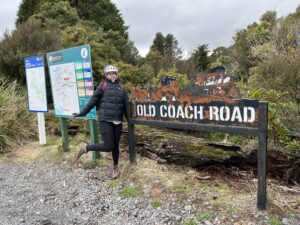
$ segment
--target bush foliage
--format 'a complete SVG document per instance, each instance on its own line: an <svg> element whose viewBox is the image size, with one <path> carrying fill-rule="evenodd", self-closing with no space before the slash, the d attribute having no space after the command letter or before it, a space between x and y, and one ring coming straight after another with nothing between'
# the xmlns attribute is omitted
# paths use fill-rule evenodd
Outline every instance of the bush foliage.
<svg viewBox="0 0 300 225"><path fill-rule="evenodd" d="M4 152L9 150L16 145L20 145L24 143L32 137L35 136L35 126L33 122L33 114L28 112L27 106L27 102L25 93L24 89L19 86L16 81L12 82L0 75L0 152Z"/></svg>

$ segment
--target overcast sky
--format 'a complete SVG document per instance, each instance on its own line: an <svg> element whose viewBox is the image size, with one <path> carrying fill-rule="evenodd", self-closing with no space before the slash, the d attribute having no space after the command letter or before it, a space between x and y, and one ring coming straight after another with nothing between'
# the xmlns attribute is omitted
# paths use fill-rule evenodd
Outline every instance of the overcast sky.
<svg viewBox="0 0 300 225"><path fill-rule="evenodd" d="M141 55L145 55L148 51L157 32L162 32L164 36L169 33L173 34L177 39L181 48L186 52L190 52L200 45L205 43L209 44L210 50L219 46L228 46L232 44L232 38L237 31L245 27L249 24L259 20L260 16L268 10L273 10L277 12L278 16L284 16L291 12L295 11L300 2L299 0L112 0L117 6L121 13L125 22L129 27L129 35L131 40L133 40ZM2 34L6 28L10 30L14 29L14 24L18 7L21 0L0 0L1 5L0 10L0 34Z"/></svg>

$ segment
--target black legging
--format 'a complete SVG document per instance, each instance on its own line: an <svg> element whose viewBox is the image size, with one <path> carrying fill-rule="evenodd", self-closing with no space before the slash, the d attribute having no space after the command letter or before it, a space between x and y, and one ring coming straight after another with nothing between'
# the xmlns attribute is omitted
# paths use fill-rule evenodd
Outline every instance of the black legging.
<svg viewBox="0 0 300 225"><path fill-rule="evenodd" d="M117 125L111 122L104 121L100 121L99 123L101 136L104 143L98 144L93 144L87 145L87 150L90 151L111 152L112 152L113 164L114 166L118 165L119 157L119 144L122 128L122 123L118 124Z"/></svg>

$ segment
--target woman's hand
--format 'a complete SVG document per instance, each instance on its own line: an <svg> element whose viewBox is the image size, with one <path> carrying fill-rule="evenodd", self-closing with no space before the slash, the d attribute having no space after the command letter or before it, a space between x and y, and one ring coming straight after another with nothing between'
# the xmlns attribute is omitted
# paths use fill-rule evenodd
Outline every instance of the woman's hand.
<svg viewBox="0 0 300 225"><path fill-rule="evenodd" d="M81 113L73 113L71 114L75 117L78 117L83 116L79 114Z"/></svg>

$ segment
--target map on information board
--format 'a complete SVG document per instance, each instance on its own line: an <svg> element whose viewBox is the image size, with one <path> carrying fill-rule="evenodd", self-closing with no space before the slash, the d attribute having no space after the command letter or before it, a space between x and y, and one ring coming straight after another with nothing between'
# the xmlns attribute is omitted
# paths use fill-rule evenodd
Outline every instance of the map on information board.
<svg viewBox="0 0 300 225"><path fill-rule="evenodd" d="M44 59L44 55L37 55L39 56L35 56L29 57L24 59L26 75L27 90L28 100L28 107L30 112L46 112L48 111L47 104L46 83L45 78Z"/></svg>
<svg viewBox="0 0 300 225"><path fill-rule="evenodd" d="M72 48L50 53L47 54L47 58L49 67L53 99L54 103L55 115L59 117L70 117L74 113L79 113L82 108L87 104L93 94L93 85L91 61L90 50L90 45L84 45L78 47ZM87 114L85 118L96 118L96 109L94 108Z"/></svg>

